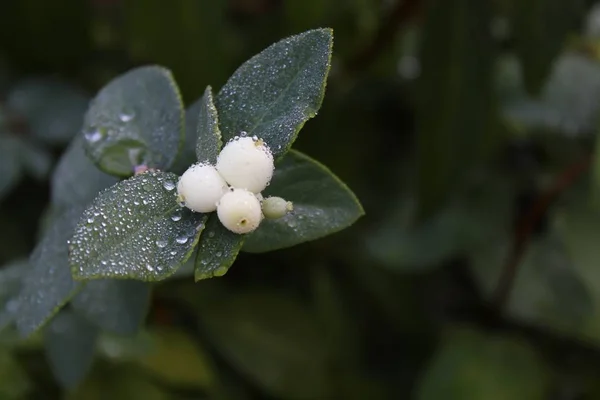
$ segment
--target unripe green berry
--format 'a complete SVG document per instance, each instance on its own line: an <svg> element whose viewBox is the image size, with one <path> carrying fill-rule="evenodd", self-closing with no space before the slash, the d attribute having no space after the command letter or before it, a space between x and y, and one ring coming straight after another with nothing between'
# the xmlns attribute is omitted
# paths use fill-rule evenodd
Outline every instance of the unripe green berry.
<svg viewBox="0 0 600 400"><path fill-rule="evenodd" d="M235 233L242 234L248 233L254 231L259 225L262 219L261 205L255 194L245 189L232 189L223 195L220 200L217 207L217 213L220 221L227 229Z"/></svg>
<svg viewBox="0 0 600 400"><path fill-rule="evenodd" d="M246 189L254 193L259 193L264 190L269 183L272 177L274 169L274 160L270 149L259 139L248 137L239 137L232 140L225 145L218 157L216 167L221 175L231 187Z"/></svg>
<svg viewBox="0 0 600 400"><path fill-rule="evenodd" d="M263 200L261 204L263 213L266 218L271 219L277 219L285 216L288 212L293 210L293 206L292 202L286 200L280 197L273 196L267 198Z"/></svg>
<svg viewBox="0 0 600 400"><path fill-rule="evenodd" d="M188 208L194 211L205 213L215 211L217 207L216 204L227 191L227 185L225 181L218 172L214 166L206 164L194 164L180 178L177 186L179 198Z"/></svg>

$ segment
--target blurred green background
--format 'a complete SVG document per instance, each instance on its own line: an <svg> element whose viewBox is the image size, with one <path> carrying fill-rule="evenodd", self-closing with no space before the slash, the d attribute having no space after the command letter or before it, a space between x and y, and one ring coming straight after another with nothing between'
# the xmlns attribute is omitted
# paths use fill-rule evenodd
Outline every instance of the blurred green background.
<svg viewBox="0 0 600 400"><path fill-rule="evenodd" d="M225 277L194 284L190 276L156 284L145 328L137 337L100 336L95 359L87 378L74 388L64 389L46 360L39 335L23 341L9 331L0 332L0 399L471 399L600 399L600 188L599 128L600 96L600 5L580 0L5 0L0 3L0 265L14 265L27 258L36 243L49 201L50 176L57 160L80 127L89 99L112 78L138 65L161 64L172 70L188 106L211 84L217 90L240 63L281 38L319 26L335 29L334 57L325 100L319 115L305 126L295 146L325 164L355 191L368 213L355 226L322 240L263 255L242 254ZM78 368L77 360L66 360L61 369Z"/></svg>

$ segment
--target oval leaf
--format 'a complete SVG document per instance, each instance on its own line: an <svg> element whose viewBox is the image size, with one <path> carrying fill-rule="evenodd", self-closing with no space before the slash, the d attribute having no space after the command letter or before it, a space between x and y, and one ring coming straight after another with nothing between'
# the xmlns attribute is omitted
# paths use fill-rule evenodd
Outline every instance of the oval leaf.
<svg viewBox="0 0 600 400"><path fill-rule="evenodd" d="M219 112L220 125L224 140L230 140L244 130L251 136L256 135L267 143L276 157L283 155L290 147L304 123L309 119L315 116L321 105L325 90L326 81L330 65L333 38L331 29L316 29L277 42L243 64L231 77L216 97L216 105Z"/></svg>
<svg viewBox="0 0 600 400"><path fill-rule="evenodd" d="M149 307L151 288L147 283L131 280L100 279L89 282L70 302L75 311L102 330L124 335L130 335L136 333L143 322Z"/></svg>
<svg viewBox="0 0 600 400"><path fill-rule="evenodd" d="M69 311L61 311L52 321L44 332L44 342L46 355L54 375L59 382L64 386L68 388L72 388L78 384L85 376L89 370L93 361L97 334L97 330L88 322Z"/></svg>
<svg viewBox="0 0 600 400"><path fill-rule="evenodd" d="M65 212L52 223L32 253L30 260L32 268L31 273L24 278L22 290L16 298L17 315L15 323L19 331L24 337L37 330L57 312L65 304L72 298L81 287L81 283L74 282L71 276L68 260L68 242L83 211L83 207L74 207Z"/></svg>
<svg viewBox="0 0 600 400"><path fill-rule="evenodd" d="M118 278L128 278L146 281L154 281L163 279L173 274L177 269L190 256L204 226L206 215L192 212L178 204L175 187L178 177L170 173L148 171L121 182L102 192L85 212L78 225L71 243L70 262L73 276L77 279Z"/></svg>
<svg viewBox="0 0 600 400"><path fill-rule="evenodd" d="M250 252L265 252L293 246L300 243L317 239L341 230L353 224L364 212L357 198L335 175L325 167L302 153L292 150L277 165L273 179L269 187L263 193L266 197L270 195L282 197L293 202L294 210L284 217L276 220L263 220L257 230L247 236L243 250Z"/></svg>
<svg viewBox="0 0 600 400"><path fill-rule="evenodd" d="M235 260L244 242L246 235L241 235L231 232L222 225L216 214L212 214L208 219L205 232L200 239L196 256L194 273L195 281L215 277L223 276L231 266Z"/></svg>
<svg viewBox="0 0 600 400"><path fill-rule="evenodd" d="M130 176L136 166L143 165L159 169L168 169L176 157L183 138L183 106L177 86L169 70L156 66L148 66L135 69L114 79L100 91L91 104L85 116L83 132L87 152L96 165L107 173L119 176Z"/></svg>
<svg viewBox="0 0 600 400"><path fill-rule="evenodd" d="M211 87L208 85L201 100L200 112L198 117L196 155L199 162L215 164L222 145L221 134L218 124L218 113L215 107Z"/></svg>
<svg viewBox="0 0 600 400"><path fill-rule="evenodd" d="M92 202L100 191L118 182L118 179L99 170L90 160L85 153L83 146L83 138L77 135L71 143L59 161L51 177L51 199L53 204L60 208L67 208L74 205L85 206Z"/></svg>

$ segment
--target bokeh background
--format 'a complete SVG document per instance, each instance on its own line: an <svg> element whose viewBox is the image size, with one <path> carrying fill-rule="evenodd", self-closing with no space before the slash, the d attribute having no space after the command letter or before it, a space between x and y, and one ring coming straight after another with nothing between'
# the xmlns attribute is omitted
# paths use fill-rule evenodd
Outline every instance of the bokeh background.
<svg viewBox="0 0 600 400"><path fill-rule="evenodd" d="M46 361L41 333L23 341L10 330L0 332L0 399L450 399L549 399L563 400L600 399L600 159L596 158L600 93L600 8L593 1L559 0L5 0L0 3L0 266L24 262L35 245L49 204L50 177L60 155L79 130L89 101L108 80L138 65L160 64L172 70L188 106L210 85L217 90L240 63L281 38L313 28L334 27L335 38L333 63L323 108L304 128L294 146L324 163L354 190L367 214L352 228L318 241L263 255L242 254L225 277L196 283L188 276L155 285L145 328L135 337L100 336L96 345L96 357L84 381L66 388L59 377L82 366L67 360L58 372Z"/></svg>

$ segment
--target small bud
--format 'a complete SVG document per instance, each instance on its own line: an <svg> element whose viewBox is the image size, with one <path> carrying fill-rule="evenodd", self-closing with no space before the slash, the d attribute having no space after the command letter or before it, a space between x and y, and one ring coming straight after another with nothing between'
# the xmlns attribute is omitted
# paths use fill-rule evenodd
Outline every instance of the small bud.
<svg viewBox="0 0 600 400"><path fill-rule="evenodd" d="M286 200L280 197L271 196L267 198L262 201L262 211L265 217L269 219L277 219L285 216L288 212L293 210L293 206L292 202Z"/></svg>
<svg viewBox="0 0 600 400"><path fill-rule="evenodd" d="M216 167L222 177L226 180L228 184L236 188L246 189L254 193L259 193L264 190L269 183L272 177L274 169L274 160L271 151L261 140L250 137L239 137L226 144L218 157Z"/></svg>
<svg viewBox="0 0 600 400"><path fill-rule="evenodd" d="M177 185L179 199L190 209L194 211L203 213L215 211L217 207L216 204L227 190L227 185L225 181L218 172L212 165L204 164L194 164L181 177Z"/></svg>
<svg viewBox="0 0 600 400"><path fill-rule="evenodd" d="M244 189L235 189L223 195L218 204L217 213L220 221L227 229L235 233L242 234L248 233L254 231L259 225L262 219L261 207L259 201L253 193Z"/></svg>

